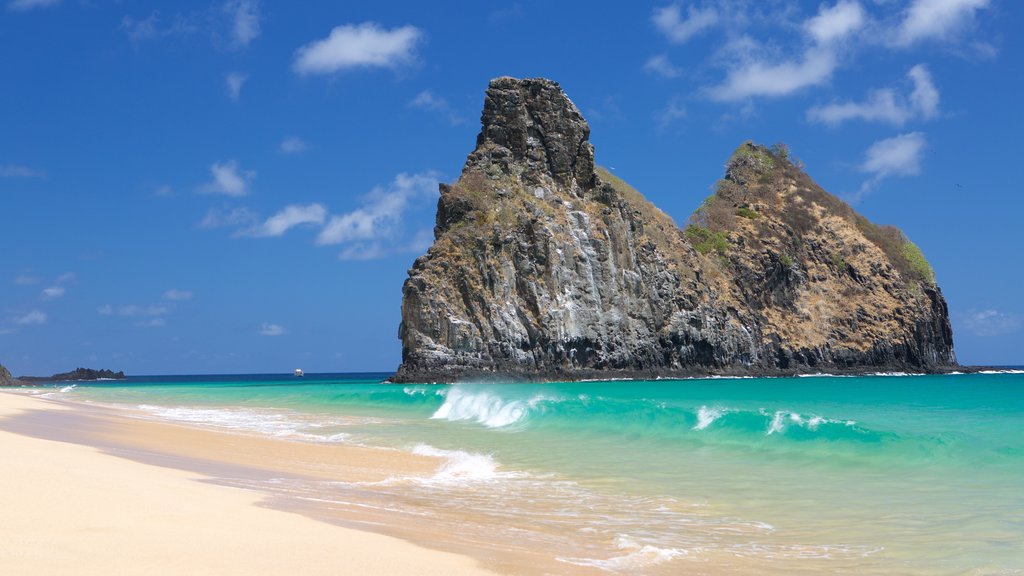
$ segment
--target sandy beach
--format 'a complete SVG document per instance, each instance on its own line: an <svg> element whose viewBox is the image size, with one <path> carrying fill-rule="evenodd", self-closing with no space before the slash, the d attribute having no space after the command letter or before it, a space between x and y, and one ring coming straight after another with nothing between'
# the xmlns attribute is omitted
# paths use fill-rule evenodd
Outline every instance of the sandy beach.
<svg viewBox="0 0 1024 576"><path fill-rule="evenodd" d="M81 422L74 423L77 408L15 392L1 392L0 397L0 451L6 464L0 478L0 505L5 519L0 524L0 574L79 574L307 574L492 574L467 557L424 548L400 539L318 521L306 516L267 507L260 493L216 484L178 462L173 467L148 463L144 457L123 458L104 445L102 434L118 434L117 427L69 442L59 437L69 432L85 433ZM201 458L200 446L211 446L204 434L227 435L182 429L174 441ZM127 425L138 441L152 445L169 439L144 422ZM251 448L237 450L237 461L221 463L226 466L245 466L256 461L259 445L237 442ZM57 429L62 419L73 424L63 432ZM160 451L149 449L150 459ZM299 446L312 451L323 447Z"/></svg>

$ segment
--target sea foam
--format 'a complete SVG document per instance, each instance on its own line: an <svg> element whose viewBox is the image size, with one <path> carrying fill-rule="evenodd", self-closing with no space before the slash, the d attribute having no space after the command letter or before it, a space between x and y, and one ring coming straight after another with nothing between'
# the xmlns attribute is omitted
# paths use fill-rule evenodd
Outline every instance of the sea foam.
<svg viewBox="0 0 1024 576"><path fill-rule="evenodd" d="M502 428L525 422L531 413L540 409L544 402L554 402L560 399L538 394L528 399L507 399L485 390L466 390L459 386L454 386L448 389L444 402L430 418L452 421L475 421L489 428Z"/></svg>

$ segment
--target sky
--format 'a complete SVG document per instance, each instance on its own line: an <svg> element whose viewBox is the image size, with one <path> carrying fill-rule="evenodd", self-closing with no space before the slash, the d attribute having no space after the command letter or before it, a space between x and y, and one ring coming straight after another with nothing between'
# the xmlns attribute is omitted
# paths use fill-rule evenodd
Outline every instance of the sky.
<svg viewBox="0 0 1024 576"><path fill-rule="evenodd" d="M131 374L393 371L402 360L399 338L401 286L413 261L431 242L438 183L455 180L474 145L485 88L494 76L545 77L557 80L590 122L597 159L682 224L709 193L731 152L744 141L785 142L815 180L875 222L898 225L925 252L949 304L958 358L964 364L1024 364L1024 314L1020 216L1024 211L1020 177L1023 4L1006 0L705 0L670 2L357 2L0 0L0 361L18 375L50 374L80 366L124 370Z"/></svg>

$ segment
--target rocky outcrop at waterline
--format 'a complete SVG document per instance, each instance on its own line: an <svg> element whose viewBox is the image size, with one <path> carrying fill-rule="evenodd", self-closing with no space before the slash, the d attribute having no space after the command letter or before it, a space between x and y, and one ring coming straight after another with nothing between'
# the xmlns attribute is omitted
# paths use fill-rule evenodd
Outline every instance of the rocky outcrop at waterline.
<svg viewBox="0 0 1024 576"><path fill-rule="evenodd" d="M526 379L561 379L669 376L716 373L773 374L830 371L933 371L956 365L947 307L930 267L919 250L896 228L875 226L814 183L790 158L785 148L743 143L730 158L716 190L682 228L623 181L596 166L587 123L556 82L543 79L498 78L487 89L480 134L457 182L441 186L433 246L413 264L403 288L401 337L404 357L395 381L445 381L498 375Z"/></svg>
<svg viewBox="0 0 1024 576"><path fill-rule="evenodd" d="M13 377L6 367L0 364L0 387L11 386L20 386L25 385L25 383Z"/></svg>

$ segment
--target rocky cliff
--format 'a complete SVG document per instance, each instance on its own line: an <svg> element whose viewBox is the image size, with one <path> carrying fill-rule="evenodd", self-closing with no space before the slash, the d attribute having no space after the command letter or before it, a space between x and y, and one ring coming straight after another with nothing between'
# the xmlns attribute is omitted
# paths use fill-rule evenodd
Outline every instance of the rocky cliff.
<svg viewBox="0 0 1024 576"><path fill-rule="evenodd" d="M21 381L13 377L6 367L0 364L0 387L9 386L20 386L26 384Z"/></svg>
<svg viewBox="0 0 1024 576"><path fill-rule="evenodd" d="M499 375L532 379L743 373L773 374L822 371L939 370L956 364L946 304L924 255L895 228L875 226L819 187L791 161L785 148L742 144L728 161L724 177L683 229L624 182L596 166L587 122L555 82L543 79L498 78L487 89L480 134L457 182L441 186L433 247L416 260L403 287L402 324L403 361L395 381L443 381Z"/></svg>
<svg viewBox="0 0 1024 576"><path fill-rule="evenodd" d="M31 376L22 376L22 380L28 382L48 382L71 381L119 380L127 379L123 371L114 372L108 369L91 369L79 367L70 372L60 373L47 377Z"/></svg>

